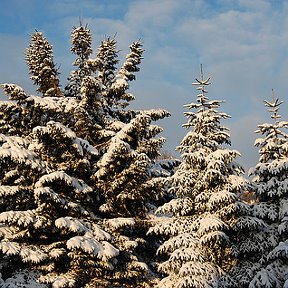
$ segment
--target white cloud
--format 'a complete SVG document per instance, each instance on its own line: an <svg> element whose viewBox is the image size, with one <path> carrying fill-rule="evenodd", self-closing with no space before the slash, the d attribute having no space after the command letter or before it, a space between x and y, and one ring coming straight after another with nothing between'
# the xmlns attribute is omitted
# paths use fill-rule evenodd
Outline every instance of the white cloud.
<svg viewBox="0 0 288 288"><path fill-rule="evenodd" d="M269 10L271 7L271 5L269 1L265 0L252 0L254 1L248 0L238 0L238 5L247 9L251 9L259 11L269 12Z"/></svg>
<svg viewBox="0 0 288 288"><path fill-rule="evenodd" d="M160 123L166 128L167 146L172 150L178 145L185 132L181 125L185 120L183 116L183 104L195 101L196 91L190 86L193 79L199 75L199 64L203 63L205 75L212 75L212 82L208 95L213 99L222 99L226 101L223 110L232 116L231 122L223 125L231 125L233 142L243 155L247 164L255 153L251 140L254 136L253 130L265 115L262 101L270 98L271 88L275 89L277 96L285 100L287 90L288 50L288 3L281 1L274 1L282 4L276 5L273 1L257 0L214 1L166 0L116 1L66 1L52 1L47 11L49 20L40 23L54 47L56 63L61 64L62 71L67 75L73 58L69 53L69 34L71 27L79 23L79 17L83 18L84 23L88 23L93 35L95 48L105 36L112 36L116 33L122 61L128 49L129 44L140 37L144 42L144 59L136 82L130 84L137 98L135 106L148 108L163 107L172 112L172 117ZM9 75L11 81L26 85L28 77L24 68L23 52L29 39L26 34L19 40L0 36L1 46L0 64L6 66L5 71L0 66L0 78L2 82ZM28 9L22 13L28 13Z"/></svg>

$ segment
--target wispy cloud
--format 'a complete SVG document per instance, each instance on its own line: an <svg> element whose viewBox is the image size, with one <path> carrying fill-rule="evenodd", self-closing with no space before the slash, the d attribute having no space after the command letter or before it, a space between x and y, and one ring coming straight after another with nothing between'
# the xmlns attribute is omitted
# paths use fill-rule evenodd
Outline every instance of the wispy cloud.
<svg viewBox="0 0 288 288"><path fill-rule="evenodd" d="M230 114L233 118L226 123L232 128L232 142L243 155L245 166L253 166L256 159L251 156L255 151L250 140L255 136L252 131L258 124L268 120L261 102L271 96L271 88L275 88L277 96L285 100L287 89L288 51L288 5L286 1L250 0L229 0L206 1L175 0L100 1L84 0L80 2L75 0L55 1L28 1L32 4L28 7L21 5L22 1L11 0L8 4L2 4L1 20L7 22L0 25L1 54L0 59L0 81L14 81L29 87L23 59L23 51L29 39L27 34L37 28L43 30L54 47L56 63L61 64L64 82L73 59L69 52L69 34L71 27L79 23L79 17L92 29L95 48L104 37L116 35L122 60L128 50L129 44L134 40L141 38L144 42L145 53L141 71L137 76L137 81L130 85L137 98L134 107L162 107L171 111L173 117L160 123L165 129L167 140L167 146L171 151L177 146L186 131L180 125L184 122L182 105L195 100L196 91L190 86L193 79L198 76L200 63L204 65L205 75L212 75L212 84L209 90L209 96L214 99L222 99L226 101L222 110ZM17 24L8 21L15 21L19 19Z"/></svg>

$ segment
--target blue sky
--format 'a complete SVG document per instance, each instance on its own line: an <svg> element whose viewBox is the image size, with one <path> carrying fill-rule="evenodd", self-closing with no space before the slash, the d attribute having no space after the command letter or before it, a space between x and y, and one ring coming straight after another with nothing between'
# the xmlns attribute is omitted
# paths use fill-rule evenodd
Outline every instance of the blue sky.
<svg viewBox="0 0 288 288"><path fill-rule="evenodd" d="M60 66L61 78L63 87L74 59L70 52L70 32L72 27L79 24L79 18L90 27L93 35L93 48L97 48L101 40L106 36L112 36L117 33L116 37L120 51L120 61L124 57L130 43L140 38L144 43L144 59L136 81L131 84L131 90L137 98L132 107L139 108L166 108L173 116L158 123L164 128L164 135L167 139L165 149L173 152L187 131L180 126L185 122L183 105L195 101L197 91L191 85L195 77L199 77L200 63L204 68L204 74L212 77L208 96L212 99L226 100L220 110L231 115L231 119L222 123L231 129L232 147L239 150L242 156L239 160L246 168L256 165L258 158L257 149L253 147L254 140L258 137L254 132L258 124L270 121L269 114L264 110L263 99L271 99L271 89L274 88L277 97L285 101L288 89L288 1L274 0L152 0L118 1L92 0L2 0L0 10L0 82L17 83L30 93L36 93L28 76L24 60L24 52L29 42L30 35L36 30L43 32L53 46L55 62ZM286 101L280 111L284 120L288 120ZM0 91L0 98L5 98Z"/></svg>

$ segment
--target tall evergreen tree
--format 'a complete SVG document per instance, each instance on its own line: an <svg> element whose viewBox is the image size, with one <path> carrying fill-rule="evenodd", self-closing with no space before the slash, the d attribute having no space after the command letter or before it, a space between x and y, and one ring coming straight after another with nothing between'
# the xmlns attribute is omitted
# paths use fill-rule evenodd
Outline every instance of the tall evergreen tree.
<svg viewBox="0 0 288 288"><path fill-rule="evenodd" d="M1 101L0 105L2 126L1 133L0 163L1 167L1 198L0 205L1 237L0 248L4 262L1 274L5 278L21 272L15 270L27 268L38 271L40 281L56 287L82 287L93 279L94 283L105 286L105 276L113 267L113 260L120 252L110 244L112 236L101 228L103 222L96 214L96 209L99 196L91 186L92 182L91 177L93 173L93 163L99 159L99 152L93 145L83 138L77 136L73 130L77 127L77 116L80 114L87 119L92 118L82 104L82 99L78 100L73 97L64 97L62 93L52 95L49 91L60 91L59 83L55 79L55 74L44 73L37 71L37 67L46 62L39 51L43 48L43 42L34 40L39 38L43 40L42 34L36 32L33 36L27 52L27 63L35 84L40 86L39 91L43 96L29 96L19 86L12 84L2 84L4 91L12 102ZM99 125L95 122L90 127L94 128L87 132L94 134ZM45 39L45 47L51 47ZM52 60L52 50L48 51Z"/></svg>
<svg viewBox="0 0 288 288"><path fill-rule="evenodd" d="M38 86L39 96L28 95L22 88L14 84L2 84L3 89L10 101L0 101L0 235L1 271L3 279L28 272L50 287L137 287L145 287L149 270L140 247L145 241L139 236L147 234L142 219L148 209L149 203L158 199L161 192L157 195L160 181L153 179L152 168L164 138L154 138L162 129L150 123L169 115L166 111L158 110L129 112L125 118L124 108L119 103L123 100L134 99L128 92L128 82L135 79L134 73L138 71L143 51L140 44L131 44L138 47L138 53L131 52L117 73L116 66L118 61L114 52L116 41L109 38L102 42L95 59L91 59L91 37L89 29L81 25L72 30L72 51L77 57L74 63L77 69L70 75L64 94L61 90L53 60L52 47L39 31L35 33L27 50L26 59L33 83Z"/></svg>
<svg viewBox="0 0 288 288"><path fill-rule="evenodd" d="M81 98L81 94L80 90L82 81L85 76L89 76L91 73L91 67L86 64L91 62L88 61L92 51L91 45L92 43L92 38L91 33L87 26L81 25L73 28L71 35L71 53L78 55L73 64L77 69L71 71L68 79L68 83L65 88L65 94L70 97L74 97Z"/></svg>
<svg viewBox="0 0 288 288"><path fill-rule="evenodd" d="M45 96L61 96L61 91L59 85L58 72L53 61L52 47L44 36L41 32L37 32L32 35L30 44L26 51L26 59L28 66L30 72L32 76L31 77L35 84L40 87L36 90Z"/></svg>
<svg viewBox="0 0 288 288"><path fill-rule="evenodd" d="M263 220L266 224L265 228L259 233L254 236L258 241L257 252L258 260L257 265L258 271L250 283L249 288L271 287L279 288L288 287L288 267L287 263L288 239L287 235L288 227L288 182L287 178L288 160L288 135L285 131L288 127L288 121L281 121L281 116L278 112L280 106L283 102L273 96L272 102L264 101L265 105L272 114L273 123L266 123L259 125L256 133L261 133L263 136L255 141L255 146L259 148L259 163L249 171L253 178L255 184L258 203L254 205L254 214Z"/></svg>
<svg viewBox="0 0 288 288"><path fill-rule="evenodd" d="M225 145L230 143L230 137L228 133L228 129L221 125L220 120L230 118L226 113L217 112L222 101L208 99L206 88L210 83L210 78L204 80L203 73L201 79L193 83L199 92L196 102L184 106L191 110L197 110L184 113L188 120L183 126L190 129L177 148L180 152L183 160L175 173L171 178L171 189L175 195L174 199L158 208L156 212L160 215L159 221L149 232L158 235L162 235L164 240L158 250L158 254L162 255L164 262L159 265L159 271L166 275L157 286L162 287L239 287L233 280L230 274L237 261L238 248L235 244L237 234L241 233L254 223L254 219L247 216L248 207L240 202L240 195L249 188L249 182L241 176L243 169L235 162L235 158L240 155L238 151L229 149Z"/></svg>

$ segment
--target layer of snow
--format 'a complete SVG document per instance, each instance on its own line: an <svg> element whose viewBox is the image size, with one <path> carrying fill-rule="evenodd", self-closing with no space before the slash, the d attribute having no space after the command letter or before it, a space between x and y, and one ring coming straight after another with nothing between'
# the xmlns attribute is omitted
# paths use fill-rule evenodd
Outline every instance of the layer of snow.
<svg viewBox="0 0 288 288"><path fill-rule="evenodd" d="M82 223L82 221L75 219L71 217L62 217L55 220L55 226L58 228L65 228L73 232L79 232L77 233L85 232L89 230L86 225Z"/></svg>
<svg viewBox="0 0 288 288"><path fill-rule="evenodd" d="M58 180L63 181L68 185L73 187L77 193L88 193L93 191L94 190L83 181L83 180L72 177L62 171L56 171L49 174L47 174L43 176L36 182L35 187L37 188L45 186Z"/></svg>
<svg viewBox="0 0 288 288"><path fill-rule="evenodd" d="M120 217L118 218L117 218L106 220L106 222L108 225L109 226L113 228L113 229L117 229L122 227L133 226L135 225L135 220L132 218L126 218Z"/></svg>

